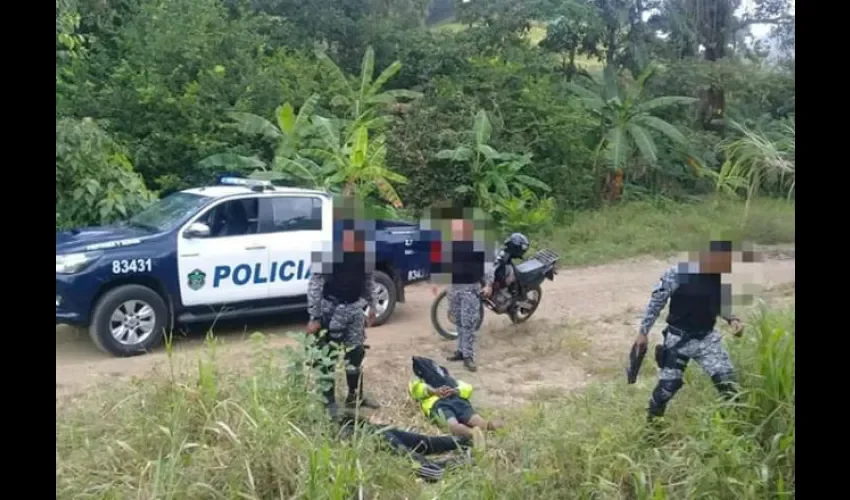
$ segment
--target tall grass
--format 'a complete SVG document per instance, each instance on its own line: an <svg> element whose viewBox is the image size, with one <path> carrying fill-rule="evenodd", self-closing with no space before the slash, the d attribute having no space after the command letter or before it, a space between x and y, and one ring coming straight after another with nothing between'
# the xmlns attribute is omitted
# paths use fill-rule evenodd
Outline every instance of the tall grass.
<svg viewBox="0 0 850 500"><path fill-rule="evenodd" d="M791 200L795 191L795 123L793 118L790 122L782 125L780 134L767 134L749 129L738 123L731 124L740 136L721 145L720 149L726 158L719 172L704 171L715 179L717 194L723 194L734 198L742 190L745 194L745 202L744 218L748 216L752 201L761 191L770 190L784 194Z"/></svg>
<svg viewBox="0 0 850 500"><path fill-rule="evenodd" d="M639 499L684 498L730 498L757 499L793 497L795 484L794 357L794 311L762 311L750 320L752 327L744 337L727 342L740 371L744 393L737 404L719 403L710 381L693 366L687 373L685 386L671 404L662 433L652 433L644 424L644 410L656 373L648 361L637 384L629 387L620 379L598 384L578 395L507 411L508 424L478 456L477 464L451 472L441 483L430 485L415 480L408 460L384 450L371 435L341 441L322 416L316 396L310 396L311 377L303 348L274 353L258 338L251 375L241 377L220 371L211 348L199 363L196 378L188 384L169 378L144 380L124 389L93 393L56 415L56 498L268 499L279 498L332 499L369 498L512 499L620 498Z"/></svg>
<svg viewBox="0 0 850 500"><path fill-rule="evenodd" d="M569 266L596 264L620 258L626 258L646 254L665 254L700 248L708 239L717 238L747 241L766 245L795 242L795 206L792 201L758 198L753 200L746 220L741 216L744 203L732 200L707 200L686 204L664 201L636 201L608 207L596 211L579 213L542 241L534 241L539 246L547 246L556 250L561 254L563 264Z"/></svg>

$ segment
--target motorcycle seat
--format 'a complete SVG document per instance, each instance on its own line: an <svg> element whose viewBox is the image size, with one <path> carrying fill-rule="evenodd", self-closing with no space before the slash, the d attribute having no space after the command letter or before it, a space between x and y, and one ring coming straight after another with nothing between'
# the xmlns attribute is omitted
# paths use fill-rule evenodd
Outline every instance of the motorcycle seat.
<svg viewBox="0 0 850 500"><path fill-rule="evenodd" d="M545 264L536 259L532 258L516 266L516 270L518 274L525 275L539 273L543 271Z"/></svg>

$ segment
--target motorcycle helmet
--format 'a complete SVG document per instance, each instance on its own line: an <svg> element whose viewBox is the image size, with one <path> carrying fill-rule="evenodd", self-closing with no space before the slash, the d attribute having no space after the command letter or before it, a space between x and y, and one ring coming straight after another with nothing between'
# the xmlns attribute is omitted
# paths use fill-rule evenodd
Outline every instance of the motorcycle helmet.
<svg viewBox="0 0 850 500"><path fill-rule="evenodd" d="M521 233L513 233L504 241L504 248L511 258L522 258L525 253L528 249L530 245L528 238Z"/></svg>

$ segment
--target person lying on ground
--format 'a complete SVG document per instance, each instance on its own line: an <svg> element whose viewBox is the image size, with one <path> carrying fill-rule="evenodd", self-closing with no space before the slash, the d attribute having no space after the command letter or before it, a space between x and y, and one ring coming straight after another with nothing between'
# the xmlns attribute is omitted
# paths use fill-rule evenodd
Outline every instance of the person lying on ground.
<svg viewBox="0 0 850 500"><path fill-rule="evenodd" d="M428 481L437 481L443 477L446 470L450 470L472 461L471 456L467 453L460 457L452 456L442 459L432 460L426 456L458 451L467 452L471 443L469 439L446 436L433 436L407 431L375 422L373 418L365 418L349 410L343 410L336 421L341 426L340 437L344 439L353 435L358 429L378 436L395 452L409 456L416 462L416 472L418 476Z"/></svg>
<svg viewBox="0 0 850 500"><path fill-rule="evenodd" d="M476 412L469 401L472 393L472 386L460 380L456 381L457 387L442 386L434 389L418 377L409 382L409 393L414 400L420 403L421 408L425 416L433 420L439 425L447 428L452 435L477 441L476 446L479 447L483 446L483 430L495 430L502 427L502 423L496 420L488 421Z"/></svg>

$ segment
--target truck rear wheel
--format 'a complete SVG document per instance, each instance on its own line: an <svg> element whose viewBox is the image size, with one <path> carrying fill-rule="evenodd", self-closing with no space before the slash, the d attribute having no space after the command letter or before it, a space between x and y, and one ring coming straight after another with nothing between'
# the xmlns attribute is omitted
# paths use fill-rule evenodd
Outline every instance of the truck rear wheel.
<svg viewBox="0 0 850 500"><path fill-rule="evenodd" d="M126 357L145 353L156 347L163 341L165 327L170 324L168 307L162 297L152 289L139 285L123 285L106 292L97 302L93 310L89 332L91 339L98 348L115 356Z"/></svg>
<svg viewBox="0 0 850 500"><path fill-rule="evenodd" d="M386 273L379 271L374 271L373 276L375 287L375 293L377 301L376 319L372 326L375 327L384 324L390 317L393 313L397 302L397 295L396 284Z"/></svg>

